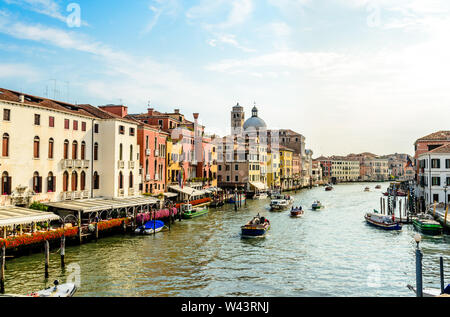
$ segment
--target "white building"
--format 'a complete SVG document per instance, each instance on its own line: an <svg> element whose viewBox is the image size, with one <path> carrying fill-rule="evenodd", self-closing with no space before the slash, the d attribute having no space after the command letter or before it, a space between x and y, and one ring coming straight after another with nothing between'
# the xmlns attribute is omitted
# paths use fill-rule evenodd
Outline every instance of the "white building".
<svg viewBox="0 0 450 317"><path fill-rule="evenodd" d="M116 118L106 118L105 112L91 106L79 106L24 94L0 88L0 135L2 139L0 158L1 193L0 198L0 205L27 205L35 201L42 202L51 202L67 200L83 199L102 196L108 198L121 196L119 177L121 171L123 176L122 186L127 189L131 182L132 188L138 188L138 162L122 167L119 162L121 143L123 161L137 161L137 152L136 125ZM136 190L124 190L123 196L134 195ZM131 151L132 146L135 154L125 158L126 151ZM127 133L121 135L120 130L122 125ZM130 128L134 129L134 136L129 135Z"/></svg>
<svg viewBox="0 0 450 317"><path fill-rule="evenodd" d="M445 145L419 155L417 161L419 165L418 184L417 197L424 200L425 204L429 205L435 202L444 204L449 202L450 186L450 143L449 145Z"/></svg>

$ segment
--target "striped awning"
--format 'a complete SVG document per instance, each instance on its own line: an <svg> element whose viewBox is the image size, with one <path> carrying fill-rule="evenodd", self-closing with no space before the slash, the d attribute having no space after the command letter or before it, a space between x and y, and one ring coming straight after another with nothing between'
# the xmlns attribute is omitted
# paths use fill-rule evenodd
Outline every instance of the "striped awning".
<svg viewBox="0 0 450 317"><path fill-rule="evenodd" d="M251 185L259 190L264 190L268 188L264 183L260 182L250 182Z"/></svg>
<svg viewBox="0 0 450 317"><path fill-rule="evenodd" d="M143 205L155 204L160 201L153 197L140 196L142 197L136 197L120 199L96 199L80 200L57 202L49 203L45 203L45 205L53 208L74 211L78 212L89 213L112 209L113 209L142 206Z"/></svg>
<svg viewBox="0 0 450 317"><path fill-rule="evenodd" d="M197 190L193 188L185 186L182 188L178 185L173 185L175 186L170 186L169 188L177 192L185 194L189 196L198 196L205 195L206 193L205 191L201 190Z"/></svg>
<svg viewBox="0 0 450 317"><path fill-rule="evenodd" d="M47 221L59 220L60 217L51 212L39 211L25 208L17 207L11 206L13 207L0 207L0 227L4 227L8 226L28 224Z"/></svg>

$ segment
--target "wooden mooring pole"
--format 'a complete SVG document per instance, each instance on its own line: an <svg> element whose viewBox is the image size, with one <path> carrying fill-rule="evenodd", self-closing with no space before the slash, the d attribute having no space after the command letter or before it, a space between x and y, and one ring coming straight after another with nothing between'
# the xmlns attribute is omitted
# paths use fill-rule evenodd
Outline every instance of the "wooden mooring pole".
<svg viewBox="0 0 450 317"><path fill-rule="evenodd" d="M44 242L45 250L45 278L47 279L49 276L49 264L50 250L49 243L47 240Z"/></svg>
<svg viewBox="0 0 450 317"><path fill-rule="evenodd" d="M441 255L440 260L440 278L441 290L441 294L444 294L445 289L444 276L444 269L443 258Z"/></svg>
<svg viewBox="0 0 450 317"><path fill-rule="evenodd" d="M64 269L65 267L65 238L64 234L61 238L60 252L61 262L61 268Z"/></svg>
<svg viewBox="0 0 450 317"><path fill-rule="evenodd" d="M3 245L1 249L0 260L0 294L4 294L5 292L5 270L6 252L6 247Z"/></svg>

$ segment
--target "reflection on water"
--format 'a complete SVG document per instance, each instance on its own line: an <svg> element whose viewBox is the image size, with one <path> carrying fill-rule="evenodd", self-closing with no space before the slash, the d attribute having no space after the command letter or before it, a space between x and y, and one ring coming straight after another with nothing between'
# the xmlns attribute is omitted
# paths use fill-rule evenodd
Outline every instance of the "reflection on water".
<svg viewBox="0 0 450 317"><path fill-rule="evenodd" d="M413 240L414 230L411 226L405 226L402 232L388 232L368 226L364 221L364 213L378 207L381 190L363 191L366 186L374 188L376 184L336 185L334 191L326 193L322 187L295 193L295 205L302 205L306 212L302 218L290 218L288 212L269 212L268 200L248 201L247 205L236 213L232 205L213 210L206 216L192 220L178 221L171 231L151 236L115 236L77 247L71 247L66 250L66 263L78 263L81 268L81 286L77 296L240 296L412 296L406 285L415 283L415 244ZM44 279L44 266L43 253L8 261L6 275L6 292L22 294L41 289L51 284L54 279L66 280L70 272L61 273L58 254L51 254L50 271L51 277L47 283ZM446 271L450 268L449 237L424 237L421 247L424 253L424 282L426 286L439 287L439 257L443 255ZM271 220L271 228L265 239L241 239L240 227L258 213ZM326 206L322 211L311 211L311 204L318 199Z"/></svg>

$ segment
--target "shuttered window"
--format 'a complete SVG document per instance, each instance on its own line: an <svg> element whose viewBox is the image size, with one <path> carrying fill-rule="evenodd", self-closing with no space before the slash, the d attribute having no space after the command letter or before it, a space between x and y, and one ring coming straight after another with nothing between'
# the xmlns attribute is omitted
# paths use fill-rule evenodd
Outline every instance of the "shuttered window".
<svg viewBox="0 0 450 317"><path fill-rule="evenodd" d="M4 157L8 157L9 155L9 135L6 133L4 133L2 139L2 156Z"/></svg>

